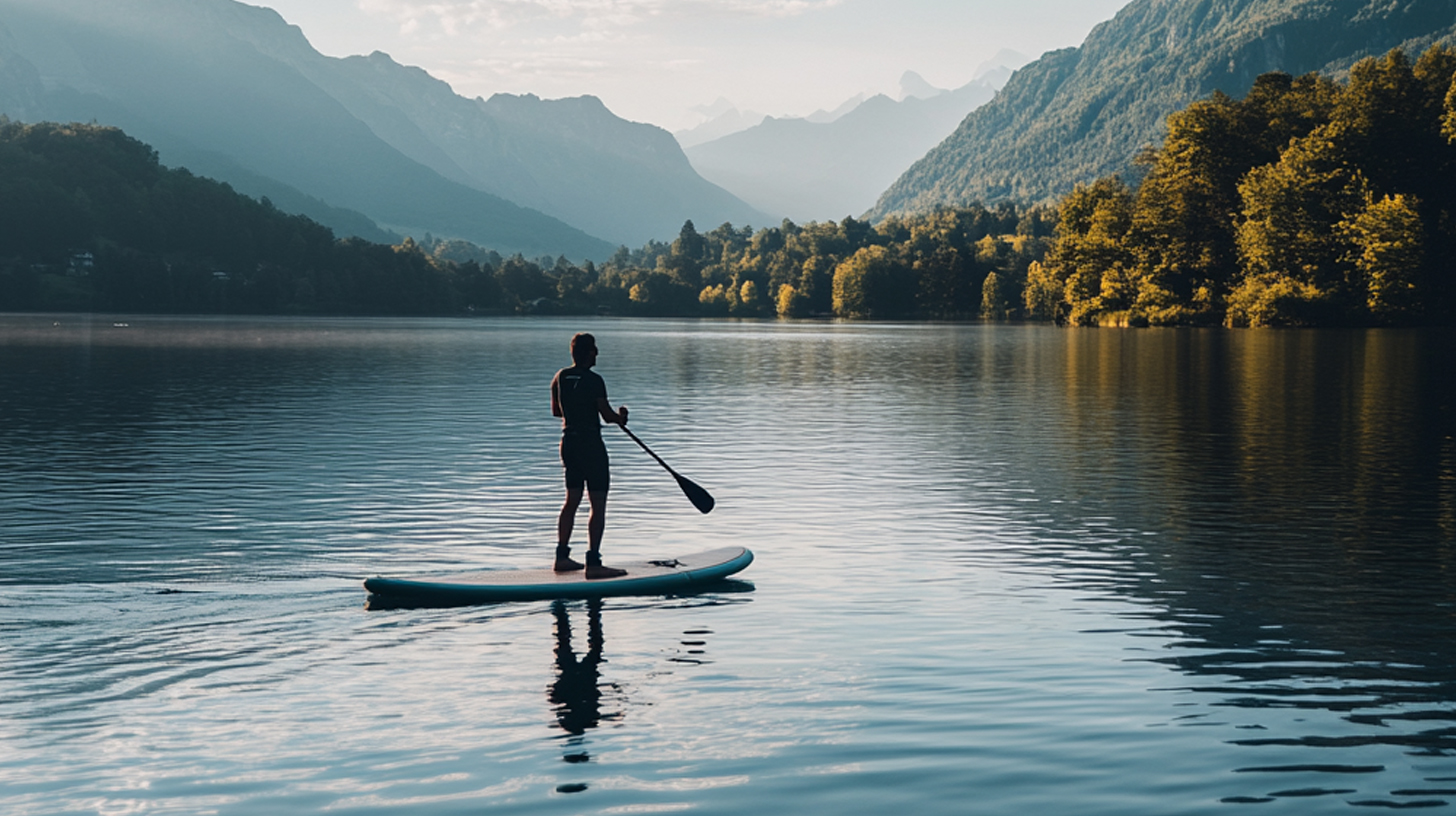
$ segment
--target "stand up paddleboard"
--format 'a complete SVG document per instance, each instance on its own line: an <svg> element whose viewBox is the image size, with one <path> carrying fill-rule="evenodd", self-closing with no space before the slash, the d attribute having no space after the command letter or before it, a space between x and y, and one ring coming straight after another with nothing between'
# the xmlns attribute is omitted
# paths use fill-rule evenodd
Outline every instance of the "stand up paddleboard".
<svg viewBox="0 0 1456 816"><path fill-rule="evenodd" d="M610 564L628 571L626 575L613 578L588 580L583 571L556 573L551 568L470 572L419 579L373 577L365 580L364 586L371 594L371 606L377 601L380 606L395 605L446 606L497 602L606 597L610 596L671 594L691 590L740 572L753 562L753 554L744 547L729 547L668 560Z"/></svg>

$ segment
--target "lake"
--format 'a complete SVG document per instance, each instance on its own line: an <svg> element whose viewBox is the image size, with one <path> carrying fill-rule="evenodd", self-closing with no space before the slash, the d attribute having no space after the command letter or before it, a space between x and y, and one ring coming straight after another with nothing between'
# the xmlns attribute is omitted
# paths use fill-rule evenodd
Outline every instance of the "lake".
<svg viewBox="0 0 1456 816"><path fill-rule="evenodd" d="M1082 330L1040 326L666 321L608 319L346 320L3 315L0 328L0 811L9 814L552 814L690 812L705 814L1308 814L1456 805L1456 335L1445 331ZM614 428L605 429L614 465L605 560L642 560L742 544L758 558L739 580L688 596L368 611L363 577L546 565L562 491L547 386L578 330L595 332L612 401L629 405L636 434L719 503L700 516L664 471Z"/></svg>

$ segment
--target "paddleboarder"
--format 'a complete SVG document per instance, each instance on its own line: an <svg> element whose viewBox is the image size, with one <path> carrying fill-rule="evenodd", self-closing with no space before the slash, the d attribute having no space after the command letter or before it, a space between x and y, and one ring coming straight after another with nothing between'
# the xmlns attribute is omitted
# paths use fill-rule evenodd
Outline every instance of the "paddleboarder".
<svg viewBox="0 0 1456 816"><path fill-rule="evenodd" d="M598 418L625 427L629 415L625 405L615 411L609 403L605 381L592 370L599 352L594 336L588 333L577 333L569 345L574 365L557 372L551 383L551 413L563 421L560 455L564 467L566 498L558 519L558 538L554 566L555 572L569 572L585 568L588 580L624 576L627 571L604 566L601 560L600 547L605 528L606 506L610 482L609 461ZM570 540L584 491L590 504L588 525L589 545L584 565L570 558Z"/></svg>

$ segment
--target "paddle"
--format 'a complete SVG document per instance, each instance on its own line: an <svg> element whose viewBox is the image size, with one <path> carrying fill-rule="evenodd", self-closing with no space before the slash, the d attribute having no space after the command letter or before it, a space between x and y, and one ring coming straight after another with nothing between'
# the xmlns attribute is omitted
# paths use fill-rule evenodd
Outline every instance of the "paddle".
<svg viewBox="0 0 1456 816"><path fill-rule="evenodd" d="M624 425L618 426L639 446L657 461L676 481L686 496L701 513L706 514L713 509L715 502L714 498L705 490L695 483L679 474L674 470Z"/></svg>

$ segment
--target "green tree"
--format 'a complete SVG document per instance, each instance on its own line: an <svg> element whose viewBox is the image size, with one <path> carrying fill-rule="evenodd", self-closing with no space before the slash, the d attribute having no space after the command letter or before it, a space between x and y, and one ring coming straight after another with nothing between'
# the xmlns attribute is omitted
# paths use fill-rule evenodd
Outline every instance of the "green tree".
<svg viewBox="0 0 1456 816"><path fill-rule="evenodd" d="M678 237L672 244L669 254L659 259L659 264L680 284L694 288L698 287L702 281L701 272L708 259L707 254L709 246L709 241L697 232L692 221L686 220Z"/></svg>
<svg viewBox="0 0 1456 816"><path fill-rule="evenodd" d="M838 262L837 256L816 254L806 259L803 264L798 282L795 286L796 293L803 301L803 307L806 313L828 314L833 311L832 293L834 272Z"/></svg>
<svg viewBox="0 0 1456 816"><path fill-rule="evenodd" d="M939 318L953 318L971 313L975 290L973 265L968 261L964 252L956 247L942 244L912 263L912 271L918 286L916 297L919 312L924 315Z"/></svg>
<svg viewBox="0 0 1456 816"><path fill-rule="evenodd" d="M1349 85L1341 97L1327 134L1346 164L1358 165L1376 194L1401 192L1422 194L1431 182L1430 175L1435 168L1440 144L1439 99L1428 99L1427 87L1417 78L1411 62L1399 48L1380 58L1367 58L1352 66Z"/></svg>

